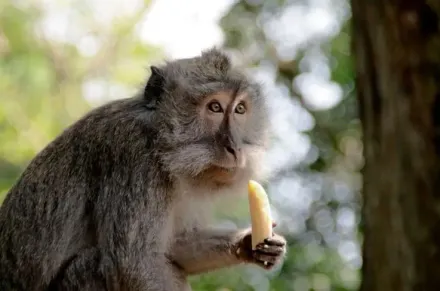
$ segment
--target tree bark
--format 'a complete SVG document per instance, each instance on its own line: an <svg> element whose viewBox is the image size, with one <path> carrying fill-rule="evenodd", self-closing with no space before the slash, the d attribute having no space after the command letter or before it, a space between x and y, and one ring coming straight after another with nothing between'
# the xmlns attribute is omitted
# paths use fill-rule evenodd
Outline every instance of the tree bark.
<svg viewBox="0 0 440 291"><path fill-rule="evenodd" d="M415 291L440 290L440 32L439 28L440 0L352 0L353 18L353 47L357 72L356 84L359 102L360 117L363 125L364 141L363 223L364 229L362 282L360 291Z"/></svg>

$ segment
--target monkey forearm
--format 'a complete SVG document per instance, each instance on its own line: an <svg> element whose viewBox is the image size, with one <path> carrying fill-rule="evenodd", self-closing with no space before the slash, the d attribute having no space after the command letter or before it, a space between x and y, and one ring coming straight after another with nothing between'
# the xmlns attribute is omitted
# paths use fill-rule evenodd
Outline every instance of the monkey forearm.
<svg viewBox="0 0 440 291"><path fill-rule="evenodd" d="M211 229L207 230L198 230L183 232L177 236L172 246L169 256L171 260L185 271L189 275L193 275L208 272L213 270L230 266L236 265L242 262L235 253L237 248L237 243L241 237L241 232L236 230L230 230Z"/></svg>

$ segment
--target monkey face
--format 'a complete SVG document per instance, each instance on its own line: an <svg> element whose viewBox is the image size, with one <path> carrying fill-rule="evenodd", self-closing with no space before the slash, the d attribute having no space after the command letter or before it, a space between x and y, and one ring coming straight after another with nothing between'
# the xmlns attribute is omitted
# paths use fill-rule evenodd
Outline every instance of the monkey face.
<svg viewBox="0 0 440 291"><path fill-rule="evenodd" d="M149 82L154 84L155 95L161 94L161 98L157 103L157 115L161 124L160 136L167 145L167 149L162 156L164 164L174 175L197 181L212 182L217 185L228 185L253 177L261 162L261 154L265 151L267 142L267 123L268 119L265 101L257 84L253 83L240 72L230 68L229 61L225 56L217 51L209 51L198 58L183 60L169 64L161 69L155 68Z"/></svg>
<svg viewBox="0 0 440 291"><path fill-rule="evenodd" d="M197 180L209 181L225 185L232 184L237 181L251 178L254 174L261 161L261 154L266 150L267 120L264 104L251 90L220 90L214 93L200 98L195 102L188 102L179 116L175 119L176 123L172 125L171 138L176 143L168 156L167 163L174 173L178 173Z"/></svg>
<svg viewBox="0 0 440 291"><path fill-rule="evenodd" d="M246 134L251 127L250 121L252 113L252 107L253 103L246 92L220 91L204 98L197 109L198 118L205 134L209 137L206 142L212 147L212 166L221 172L225 172L231 176L246 167L248 157L249 143Z"/></svg>

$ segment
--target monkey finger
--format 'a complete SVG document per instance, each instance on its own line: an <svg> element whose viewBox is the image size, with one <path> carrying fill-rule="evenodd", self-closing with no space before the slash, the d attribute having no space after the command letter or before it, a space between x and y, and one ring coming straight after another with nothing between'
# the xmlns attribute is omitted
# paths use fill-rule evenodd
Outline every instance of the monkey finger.
<svg viewBox="0 0 440 291"><path fill-rule="evenodd" d="M277 224L274 220L272 223L272 228L274 228L278 225Z"/></svg>
<svg viewBox="0 0 440 291"><path fill-rule="evenodd" d="M262 253L268 254L271 255L279 255L283 254L285 250L283 247L279 246L268 245L263 243L264 244L259 244L256 246L256 250Z"/></svg>
<svg viewBox="0 0 440 291"><path fill-rule="evenodd" d="M274 237L270 238L266 238L264 241L265 244L279 246L285 246L286 243L284 239L280 239L279 237Z"/></svg>
<svg viewBox="0 0 440 291"><path fill-rule="evenodd" d="M268 270L272 269L275 264L274 263L266 262L258 262L258 265L262 267L267 270Z"/></svg>
<svg viewBox="0 0 440 291"><path fill-rule="evenodd" d="M265 261L264 262L262 261L256 261L255 263L259 266L265 269L265 270L269 270L273 268L276 264L276 263L269 262Z"/></svg>
<svg viewBox="0 0 440 291"><path fill-rule="evenodd" d="M256 261L263 262L271 263L273 264L278 261L278 257L277 256L267 255L262 253L256 252L255 253L254 251L253 256Z"/></svg>

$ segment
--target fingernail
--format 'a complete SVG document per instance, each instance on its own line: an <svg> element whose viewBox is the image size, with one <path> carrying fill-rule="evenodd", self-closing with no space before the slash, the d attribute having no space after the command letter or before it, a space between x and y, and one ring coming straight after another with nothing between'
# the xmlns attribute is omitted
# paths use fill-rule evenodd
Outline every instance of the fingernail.
<svg viewBox="0 0 440 291"><path fill-rule="evenodd" d="M268 262L266 261L264 261L264 265L267 266Z"/></svg>
<svg viewBox="0 0 440 291"><path fill-rule="evenodd" d="M240 249L239 247L236 251L236 254L239 255L240 253Z"/></svg>

